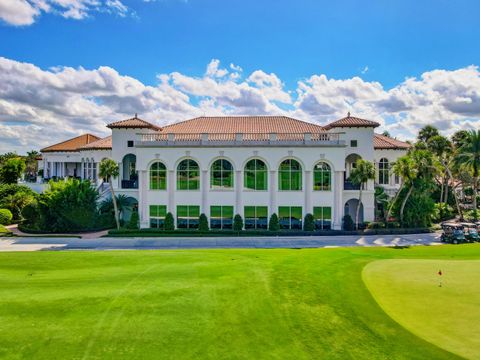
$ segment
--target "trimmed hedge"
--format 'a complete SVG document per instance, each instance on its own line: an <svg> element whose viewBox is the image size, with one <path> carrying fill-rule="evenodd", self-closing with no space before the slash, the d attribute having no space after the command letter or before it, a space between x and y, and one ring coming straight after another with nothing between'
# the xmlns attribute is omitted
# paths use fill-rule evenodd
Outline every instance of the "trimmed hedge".
<svg viewBox="0 0 480 360"><path fill-rule="evenodd" d="M109 231L108 236L117 237L194 237L232 237L239 236L243 237L266 236L327 236L350 235L372 235L405 234L426 233L433 232L432 228L424 228L370 229L359 231L329 230L315 231L307 231L285 230L276 231L266 230L244 230L239 232L232 230L211 230L207 231L191 230L180 230L168 231L151 228L146 228L138 230L120 229L121 230L113 229Z"/></svg>
<svg viewBox="0 0 480 360"><path fill-rule="evenodd" d="M11 211L7 209L0 209L0 225L9 225L13 218L13 215Z"/></svg>

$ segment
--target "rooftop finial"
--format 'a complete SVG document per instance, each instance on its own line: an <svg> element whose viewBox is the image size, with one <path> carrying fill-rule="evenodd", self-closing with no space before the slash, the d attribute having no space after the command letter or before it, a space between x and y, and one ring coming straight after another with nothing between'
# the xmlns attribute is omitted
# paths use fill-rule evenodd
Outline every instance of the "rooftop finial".
<svg viewBox="0 0 480 360"><path fill-rule="evenodd" d="M137 118L137 114L136 112L134 118L136 119Z"/></svg>
<svg viewBox="0 0 480 360"><path fill-rule="evenodd" d="M347 117L350 117L350 112L347 112Z"/></svg>

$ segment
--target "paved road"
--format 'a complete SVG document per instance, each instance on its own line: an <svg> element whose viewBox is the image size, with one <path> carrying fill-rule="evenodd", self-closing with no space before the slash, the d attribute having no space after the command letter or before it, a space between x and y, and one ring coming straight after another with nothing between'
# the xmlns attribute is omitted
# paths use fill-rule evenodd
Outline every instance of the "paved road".
<svg viewBox="0 0 480 360"><path fill-rule="evenodd" d="M366 246L397 246L420 245L441 245L438 233L425 234L394 235L342 236L282 237L258 237L254 238L240 237L215 237L193 238L168 237L162 238L94 238L90 239L68 238L20 237L0 238L0 251L27 251L50 250L103 250L126 249L132 250L149 249L202 249L225 248L316 248Z"/></svg>

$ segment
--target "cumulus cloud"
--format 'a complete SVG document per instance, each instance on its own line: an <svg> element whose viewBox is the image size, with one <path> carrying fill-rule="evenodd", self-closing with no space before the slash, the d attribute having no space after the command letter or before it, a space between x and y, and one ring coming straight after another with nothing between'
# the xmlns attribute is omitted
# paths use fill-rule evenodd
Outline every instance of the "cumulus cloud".
<svg viewBox="0 0 480 360"><path fill-rule="evenodd" d="M133 12L120 0L0 0L0 19L5 23L9 25L20 26L27 26L33 24L42 13L50 13L77 20L83 19L95 12L103 12L115 14L119 16L124 17Z"/></svg>
<svg viewBox="0 0 480 360"><path fill-rule="evenodd" d="M413 138L420 127L429 124L435 125L447 134L461 128L478 128L480 124L480 73L478 67L471 66L452 71L434 70L424 73L418 78L408 78L391 89L386 89L378 82L365 81L358 77L347 79L332 79L323 74L313 75L298 82L295 89L288 91L278 75L258 69L246 75L238 65L223 66L217 58L208 63L202 76L192 76L177 72L157 74L157 84L147 85L132 77L120 74L112 67L104 66L93 69L62 67L43 69L35 65L0 57L0 152L13 150L21 153L87 132L103 135L108 135L107 123L130 117L135 113L147 120L161 125L202 115L241 114L280 114L292 116L303 120L325 124L344 116L349 112L356 116L379 121L382 125L381 130L388 130L394 135L404 138Z"/></svg>

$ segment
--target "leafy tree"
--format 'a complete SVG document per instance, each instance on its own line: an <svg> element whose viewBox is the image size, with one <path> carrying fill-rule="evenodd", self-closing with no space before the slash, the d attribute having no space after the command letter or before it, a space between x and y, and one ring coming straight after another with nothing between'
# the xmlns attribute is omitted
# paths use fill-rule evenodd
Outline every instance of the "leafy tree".
<svg viewBox="0 0 480 360"><path fill-rule="evenodd" d="M13 158L6 160L0 170L0 182L7 184L16 184L21 177L25 169L25 161L20 158Z"/></svg>
<svg viewBox="0 0 480 360"><path fill-rule="evenodd" d="M279 231L280 227L279 221L278 217L276 213L273 213L270 218L269 221L268 229L271 231Z"/></svg>
<svg viewBox="0 0 480 360"><path fill-rule="evenodd" d="M165 220L165 230L168 231L173 231L175 228L175 224L173 214L170 212L169 211L166 215Z"/></svg>
<svg viewBox="0 0 480 360"><path fill-rule="evenodd" d="M0 209L0 225L9 225L13 218L13 216L10 210L6 209Z"/></svg>
<svg viewBox="0 0 480 360"><path fill-rule="evenodd" d="M427 125L420 130L417 139L425 143L427 143L431 137L432 138L434 136L439 135L439 133L438 129L431 125Z"/></svg>
<svg viewBox="0 0 480 360"><path fill-rule="evenodd" d="M26 166L25 172L28 176L30 180L34 180L36 176L38 171L38 164L37 159L40 154L38 151L34 150L27 152L27 155L25 160Z"/></svg>
<svg viewBox="0 0 480 360"><path fill-rule="evenodd" d="M374 164L370 162L362 159L359 159L356 163L356 167L351 171L349 179L352 183L356 185L360 185L359 190L359 197L356 212L356 227L358 230L359 220L359 214L362 203L362 193L364 185L367 181L371 179L375 179L375 169Z"/></svg>
<svg viewBox="0 0 480 360"><path fill-rule="evenodd" d="M391 137L390 133L386 130L384 131L383 131L382 135L386 137L392 138Z"/></svg>
<svg viewBox="0 0 480 360"><path fill-rule="evenodd" d="M204 232L205 232L209 231L209 227L208 220L207 216L203 213L199 215L199 228L198 226L199 231Z"/></svg>
<svg viewBox="0 0 480 360"><path fill-rule="evenodd" d="M478 207L477 206L478 186L478 182L480 167L480 130L473 130L469 131L464 143L460 147L457 152L456 157L456 162L463 168L467 170L472 173L473 179L473 206L475 211Z"/></svg>
<svg viewBox="0 0 480 360"><path fill-rule="evenodd" d="M103 159L99 165L99 176L108 180L112 197L114 209L115 218L117 229L120 229L119 213L116 199L112 181L112 178L115 178L119 176L119 168L117 163L111 159Z"/></svg>
<svg viewBox="0 0 480 360"><path fill-rule="evenodd" d="M233 230L238 232L242 231L243 227L243 220L240 214L236 214L234 217L233 222Z"/></svg>
<svg viewBox="0 0 480 360"><path fill-rule="evenodd" d="M351 231L354 230L355 226L355 225L352 218L349 214L346 214L343 218L343 229L347 231Z"/></svg>
<svg viewBox="0 0 480 360"><path fill-rule="evenodd" d="M15 184L2 184L0 187L0 208L6 208L10 210L14 216L13 220L21 220L22 217L21 214L23 207L27 205L32 201L39 195L37 194L27 186Z"/></svg>
<svg viewBox="0 0 480 360"><path fill-rule="evenodd" d="M374 202L375 200L376 209L380 207L381 209L377 217L377 218L381 219L385 221L385 209L387 208L389 201L389 197L386 193L383 187L375 187Z"/></svg>
<svg viewBox="0 0 480 360"><path fill-rule="evenodd" d="M464 145L469 136L468 134L468 130L459 130L452 135L451 139L453 144L455 148L456 149L460 148L463 144Z"/></svg>
<svg viewBox="0 0 480 360"><path fill-rule="evenodd" d="M304 231L314 231L315 229L314 217L313 216L311 213L307 213L305 216L304 221Z"/></svg>

